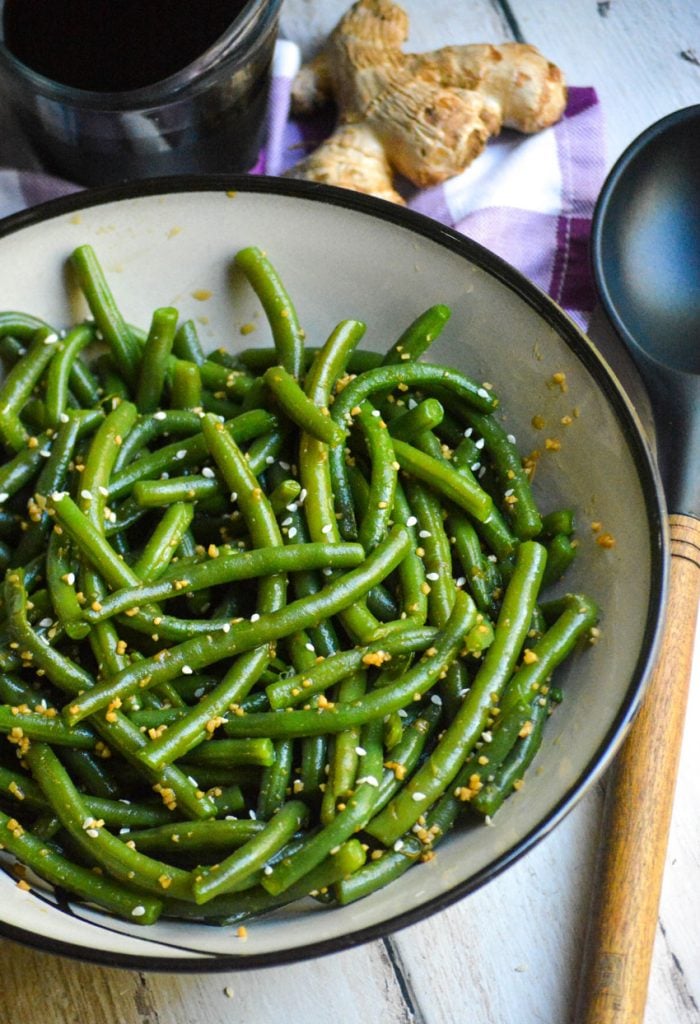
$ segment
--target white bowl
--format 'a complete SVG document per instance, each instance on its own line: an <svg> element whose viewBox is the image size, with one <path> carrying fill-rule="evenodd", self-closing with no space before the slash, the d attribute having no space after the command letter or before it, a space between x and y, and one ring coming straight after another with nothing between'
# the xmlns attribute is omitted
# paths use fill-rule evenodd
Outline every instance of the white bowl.
<svg viewBox="0 0 700 1024"><path fill-rule="evenodd" d="M438 301L451 306L453 316L430 356L493 383L522 452L542 446L543 436L530 425L536 412L553 421L577 408L575 422L560 429L561 450L543 455L534 482L542 509L573 505L579 524L580 554L565 586L592 594L602 607L601 642L572 658L556 676L566 699L548 724L542 748L524 789L506 802L492 826L465 825L445 840L433 861L415 867L384 890L347 907L327 910L311 900L252 922L244 943L229 929L166 921L144 929L44 893L24 893L8 873L0 873L0 933L41 948L101 963L147 969L207 971L278 963L342 949L418 921L493 878L552 828L599 775L618 747L635 710L654 653L665 593L666 553L662 494L638 421L618 382L593 345L548 298L490 252L428 219L383 202L341 191L294 181L213 178L163 180L96 190L56 201L0 222L0 308L24 310L61 326L85 314L80 295L67 287L66 260L76 245L93 244L127 320L147 326L153 308L174 304L187 317L198 319L204 346L270 344L268 330L252 290L230 271L238 248L256 243L267 252L290 290L311 343L321 343L340 318L355 317L367 321L366 346L385 349L417 314ZM608 551L596 544L589 522L599 520L618 542ZM547 385L555 371L566 372L567 393ZM239 328L253 321L260 326L246 337Z"/></svg>

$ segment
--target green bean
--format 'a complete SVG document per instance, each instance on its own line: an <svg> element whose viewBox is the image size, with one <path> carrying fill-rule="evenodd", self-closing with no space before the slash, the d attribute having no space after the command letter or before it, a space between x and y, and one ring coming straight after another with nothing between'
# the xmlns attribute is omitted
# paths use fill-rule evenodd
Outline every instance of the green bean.
<svg viewBox="0 0 700 1024"><path fill-rule="evenodd" d="M229 820L174 822L150 828L132 830L119 836L123 842L132 841L140 852L168 857L176 854L195 853L201 856L203 851L224 850L229 851L242 845L261 832L265 827L265 822L239 819Z"/></svg>
<svg viewBox="0 0 700 1024"><path fill-rule="evenodd" d="M108 344L118 370L129 383L135 380L140 356L139 349L132 332L125 322L114 299L96 255L91 246L83 245L74 250L71 256L71 263L77 278L78 284L83 292L101 334Z"/></svg>
<svg viewBox="0 0 700 1024"><path fill-rule="evenodd" d="M542 520L534 501L529 479L514 443L500 424L491 416L485 416L482 412L465 407L464 416L484 440L503 489L504 496L515 533L522 540L538 536L542 527Z"/></svg>
<svg viewBox="0 0 700 1024"><path fill-rule="evenodd" d="M185 533L191 524L193 516L193 508L185 503L174 503L165 510L162 518L149 537L138 559L133 566L135 575L146 583L157 579L163 575L176 552Z"/></svg>
<svg viewBox="0 0 700 1024"><path fill-rule="evenodd" d="M148 336L142 353L138 371L138 382L136 398L136 405L142 414L155 412L159 406L169 359L177 326L178 311L171 307L162 307L154 311Z"/></svg>
<svg viewBox="0 0 700 1024"><path fill-rule="evenodd" d="M136 481L157 477L161 474L174 468L181 470L200 463L207 457L207 446L201 433L162 447L157 451L144 455L115 475L109 485L109 499L113 501L129 494ZM246 412L225 423L225 427L237 443L243 443L257 437L272 428L276 421L274 415L262 409Z"/></svg>
<svg viewBox="0 0 700 1024"><path fill-rule="evenodd" d="M46 383L46 409L47 425L57 426L68 404L68 394L72 371L81 351L95 339L94 325L86 324L78 326L69 332L63 340L59 340L56 346L56 352L49 366ZM97 397L96 393L88 404L93 404Z"/></svg>
<svg viewBox="0 0 700 1024"><path fill-rule="evenodd" d="M574 532L575 527L574 516L574 511L569 508L561 508L542 516L541 537L551 538L558 534L564 534L570 537Z"/></svg>
<svg viewBox="0 0 700 1024"><path fill-rule="evenodd" d="M568 535L564 533L554 534L547 544L548 559L543 584L547 586L556 582L562 578L576 557L577 548Z"/></svg>
<svg viewBox="0 0 700 1024"><path fill-rule="evenodd" d="M170 388L170 403L173 408L192 409L201 408L203 391L201 374L197 363L177 358L171 371Z"/></svg>
<svg viewBox="0 0 700 1024"><path fill-rule="evenodd" d="M49 328L41 328L37 331L25 356L11 369L0 387L0 437L5 445L18 453L27 442L29 434L21 419L22 412L36 385L55 354L59 339L57 334Z"/></svg>
<svg viewBox="0 0 700 1024"><path fill-rule="evenodd" d="M365 400L361 405L357 420L364 435L371 463L371 476L368 495L369 509L359 528L358 539L364 548L368 551L373 549L387 530L393 511L397 479L397 464L393 455L393 445L385 424L379 413L369 402Z"/></svg>
<svg viewBox="0 0 700 1024"><path fill-rule="evenodd" d="M453 780L470 750L486 728L489 715L494 706L494 695L500 695L508 681L528 631L546 560L546 550L536 542L529 541L520 544L515 570L505 594L497 622L494 642L489 648L467 696L423 767L419 769L392 801L368 826L369 833L388 846L409 829Z"/></svg>
<svg viewBox="0 0 700 1024"><path fill-rule="evenodd" d="M175 896L186 899L192 898L191 881L188 873L167 863L155 860L128 847L105 828L100 819L96 819L90 814L83 798L49 746L43 743L32 743L25 756L34 777L41 787L45 797L78 847L94 863L98 864L119 881L135 884L140 890L160 895L167 889Z"/></svg>
<svg viewBox="0 0 700 1024"><path fill-rule="evenodd" d="M313 735L319 732L334 733L384 716L418 699L434 685L455 657L476 619L476 610L469 596L461 591L456 598L451 617L444 631L439 634L429 652L406 675L390 686L376 688L364 697L347 705L332 701L330 706L309 710L250 713L229 720L227 731L229 735L266 736L274 737Z"/></svg>
<svg viewBox="0 0 700 1024"><path fill-rule="evenodd" d="M426 484L437 493L466 511L478 521L482 522L488 520L492 510L493 502L490 495L477 484L473 484L451 467L448 462L443 462L422 452L416 448L396 439L393 443L396 458L402 469Z"/></svg>
<svg viewBox="0 0 700 1024"><path fill-rule="evenodd" d="M79 413L63 414L66 420L62 422L52 443L50 453L36 481L34 495L30 502L30 523L17 546L14 563L18 565L24 565L39 553L46 543L46 538L50 525L50 518L45 507L47 496L64 486L80 431L81 422Z"/></svg>
<svg viewBox="0 0 700 1024"><path fill-rule="evenodd" d="M263 376L263 380L272 393L277 403L287 416L303 430L318 440L330 444L342 444L345 436L345 430L330 418L330 413L327 407L318 407L307 396L291 374L282 366L276 366L268 369Z"/></svg>
<svg viewBox="0 0 700 1024"><path fill-rule="evenodd" d="M271 707L277 709L296 705L303 702L313 695L326 690L335 683L359 669L364 665L381 664L402 653L424 650L432 644L438 633L432 629L407 629L398 631L374 643L353 649L335 652L307 670L269 684L266 688Z"/></svg>
<svg viewBox="0 0 700 1024"><path fill-rule="evenodd" d="M164 910L165 915L181 918L202 918L217 921L224 925L237 924L251 917L261 915L299 900L308 895L317 895L354 872L365 862L365 854L362 844L356 839L350 839L339 846L336 851L283 892L274 895L258 886L245 892L220 896L207 904L196 906L185 902L167 901Z"/></svg>
<svg viewBox="0 0 700 1024"><path fill-rule="evenodd" d="M294 750L293 741L284 738L274 741L274 761L264 769L260 781L256 813L259 818L267 820L275 814L285 801L286 795L290 788L290 784L293 768L293 760Z"/></svg>
<svg viewBox="0 0 700 1024"><path fill-rule="evenodd" d="M531 699L552 673L555 667L567 657L578 642L596 623L599 613L596 603L581 594L568 594L556 604L557 618L544 634L530 649L531 653L510 680L501 700L501 714L506 713L514 703Z"/></svg>
<svg viewBox="0 0 700 1024"><path fill-rule="evenodd" d="M411 442L425 431L431 431L442 423L444 416L444 409L438 400L434 398L427 398L414 407L391 420L389 428L393 437L407 442Z"/></svg>
<svg viewBox="0 0 700 1024"><path fill-rule="evenodd" d="M229 766L250 765L267 766L275 763L275 753L272 741L266 738L252 739L227 740L221 739L203 743L188 752L187 759L190 764L210 766L212 765Z"/></svg>
<svg viewBox="0 0 700 1024"><path fill-rule="evenodd" d="M176 331L173 343L173 354L179 359L189 361L198 366L204 362L206 357L202 348L195 323L191 320L186 320L181 323Z"/></svg>
<svg viewBox="0 0 700 1024"><path fill-rule="evenodd" d="M544 698L541 703L535 702L528 717L529 730L517 740L507 757L495 770L489 778L470 799L470 806L477 812L486 816L493 816L510 793L522 782L525 771L534 758L541 744L544 726L549 710L549 702Z"/></svg>
<svg viewBox="0 0 700 1024"><path fill-rule="evenodd" d="M329 760L329 769L321 806L320 819L322 823L327 824L334 818L338 810L350 796L356 778L359 759L361 727L356 725L337 733L332 739L332 748ZM358 671L344 678L337 688L337 701L346 704L362 698L365 694L367 683L367 671Z"/></svg>
<svg viewBox="0 0 700 1024"><path fill-rule="evenodd" d="M198 904L206 903L216 896L231 890L252 873L262 868L268 859L284 846L293 835L308 820L308 808L300 801L290 801L282 806L269 821L264 829L251 838L214 868L203 869L195 874L193 885L195 899Z"/></svg>
<svg viewBox="0 0 700 1024"><path fill-rule="evenodd" d="M440 334L452 314L448 306L440 304L431 307L416 318L402 334L397 341L387 352L382 361L382 365L393 365L412 360L417 360Z"/></svg>
<svg viewBox="0 0 700 1024"><path fill-rule="evenodd" d="M144 925L153 924L159 917L162 906L160 899L136 892L118 883L97 875L90 870L73 863L54 850L42 839L27 830L14 819L0 812L0 844L21 862L50 883L125 919Z"/></svg>
<svg viewBox="0 0 700 1024"><path fill-rule="evenodd" d="M319 865L337 846L346 841L356 832L361 830L370 818L377 794L378 780L381 774L383 750L381 740L382 722L376 721L366 724L362 734L362 748L364 752L360 757L356 787L343 810L339 811L334 818L319 831L305 839L298 850L275 865L270 873L263 875L262 886L273 895L279 894L301 879L311 870Z"/></svg>
<svg viewBox="0 0 700 1024"><path fill-rule="evenodd" d="M271 328L279 363L294 377L299 378L302 374L304 362L304 334L299 323L294 306L279 276L270 262L258 247L249 247L238 251L235 258L236 266L242 270L261 302Z"/></svg>
<svg viewBox="0 0 700 1024"><path fill-rule="evenodd" d="M0 704L0 732L19 738L25 737L29 740L42 740L55 745L64 745L84 749L91 749L95 746L96 736L89 727L69 728L59 717L49 717L42 713L20 711L15 707Z"/></svg>

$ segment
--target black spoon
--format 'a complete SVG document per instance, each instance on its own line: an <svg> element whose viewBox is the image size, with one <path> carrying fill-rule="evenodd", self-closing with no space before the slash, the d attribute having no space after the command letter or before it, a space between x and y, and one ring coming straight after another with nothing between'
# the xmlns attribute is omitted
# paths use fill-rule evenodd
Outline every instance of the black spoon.
<svg viewBox="0 0 700 1024"><path fill-rule="evenodd" d="M597 286L605 309L636 364L648 390L655 422L658 464L668 503L671 560L665 634L662 650L639 713L615 763L608 791L603 828L602 873L596 888L597 904L590 930L577 1019L580 1024L636 1024L643 1019L691 665L695 622L700 594L700 268L700 104L677 112L653 125L629 146L611 172L598 199L593 226L593 263Z"/></svg>

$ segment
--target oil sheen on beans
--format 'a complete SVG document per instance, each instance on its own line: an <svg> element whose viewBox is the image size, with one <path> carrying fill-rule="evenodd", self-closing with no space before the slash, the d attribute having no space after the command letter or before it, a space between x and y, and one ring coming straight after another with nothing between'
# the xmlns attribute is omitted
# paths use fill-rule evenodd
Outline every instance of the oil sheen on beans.
<svg viewBox="0 0 700 1024"><path fill-rule="evenodd" d="M246 5L246 0L5 0L3 24L6 47L20 60L32 69L61 84L87 90L113 92L135 89L158 82L184 68L207 50L224 32Z"/></svg>

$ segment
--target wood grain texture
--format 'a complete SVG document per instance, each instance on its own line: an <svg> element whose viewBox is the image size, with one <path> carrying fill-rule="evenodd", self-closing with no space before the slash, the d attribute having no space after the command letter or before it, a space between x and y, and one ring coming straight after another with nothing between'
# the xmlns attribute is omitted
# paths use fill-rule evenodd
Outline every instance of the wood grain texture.
<svg viewBox="0 0 700 1024"><path fill-rule="evenodd" d="M554 3L549 0L509 0L509 5L524 37L545 52L549 58L560 65L571 84L595 86L601 101L605 116L608 163L612 163L641 131L673 110L700 102L700 65L693 62L693 55L700 61L700 5L691 0L674 0L661 4L653 0L570 0Z"/></svg>
<svg viewBox="0 0 700 1024"><path fill-rule="evenodd" d="M700 586L700 521L689 516L670 516L671 565L664 640L658 663L649 683L642 706L615 764L604 817L601 875L596 890L597 900L588 941L588 962L584 970L579 1013L580 1024L640 1024L644 1016L649 975L688 692Z"/></svg>

